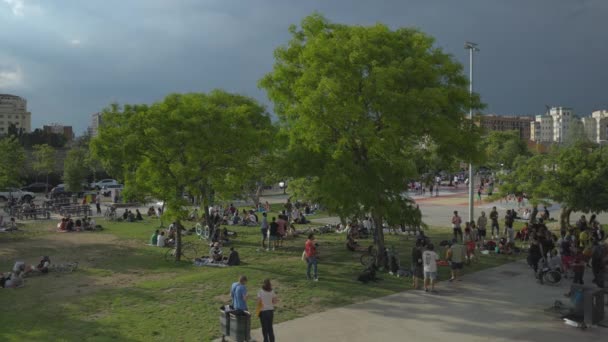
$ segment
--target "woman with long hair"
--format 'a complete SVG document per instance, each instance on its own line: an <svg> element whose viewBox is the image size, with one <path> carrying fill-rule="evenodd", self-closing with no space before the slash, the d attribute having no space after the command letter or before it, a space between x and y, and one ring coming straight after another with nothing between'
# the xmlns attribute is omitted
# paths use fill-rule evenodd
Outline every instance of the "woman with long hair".
<svg viewBox="0 0 608 342"><path fill-rule="evenodd" d="M275 342L273 327L274 306L277 302L277 297L272 288L270 279L264 279L262 289L258 293L258 300L259 316L262 328L262 332L264 340L264 342Z"/></svg>

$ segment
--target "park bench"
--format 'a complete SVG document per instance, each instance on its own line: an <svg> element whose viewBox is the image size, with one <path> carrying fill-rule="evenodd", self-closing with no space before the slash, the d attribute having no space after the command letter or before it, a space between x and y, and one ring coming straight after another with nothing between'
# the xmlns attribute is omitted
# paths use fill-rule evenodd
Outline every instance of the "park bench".
<svg viewBox="0 0 608 342"><path fill-rule="evenodd" d="M64 206L59 209L59 213L63 216L68 216L66 215L75 216L90 216L92 215L92 211L90 206L88 205L71 205L69 206Z"/></svg>
<svg viewBox="0 0 608 342"><path fill-rule="evenodd" d="M16 217L21 220L26 219L50 219L50 213L49 209L42 207L38 207L26 211L22 209L19 209L16 213Z"/></svg>

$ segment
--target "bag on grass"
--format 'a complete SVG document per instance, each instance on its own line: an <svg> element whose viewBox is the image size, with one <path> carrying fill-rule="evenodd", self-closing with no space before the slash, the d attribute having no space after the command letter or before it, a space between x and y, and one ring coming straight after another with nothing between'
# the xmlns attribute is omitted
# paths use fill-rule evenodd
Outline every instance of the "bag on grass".
<svg viewBox="0 0 608 342"><path fill-rule="evenodd" d="M303 251L302 256L302 261L306 261L306 251Z"/></svg>

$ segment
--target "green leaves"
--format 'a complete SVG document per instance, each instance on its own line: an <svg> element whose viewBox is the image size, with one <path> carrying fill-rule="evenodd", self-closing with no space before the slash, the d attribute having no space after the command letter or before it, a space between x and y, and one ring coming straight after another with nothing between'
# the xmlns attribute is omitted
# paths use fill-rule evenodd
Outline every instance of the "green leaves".
<svg viewBox="0 0 608 342"><path fill-rule="evenodd" d="M417 176L417 169L422 169L427 160L419 157L425 153L421 147L431 145L438 159L465 158L478 154L479 133L464 116L470 107L481 108L478 97L469 95L462 67L449 56L433 45L434 39L415 29L403 28L394 31L380 24L368 27L343 25L331 23L320 15L314 14L304 19L300 28L291 27L292 40L275 51L276 62L272 71L260 81L260 86L266 90L275 107L283 134L289 137L286 154L290 162L289 174L314 188L300 192L323 199L323 203L335 212L352 215L373 210L386 214L409 204L400 197L406 181Z"/></svg>
<svg viewBox="0 0 608 342"><path fill-rule="evenodd" d="M81 147L75 147L69 151L64 161L64 171L63 178L67 191L78 192L83 190L83 182L86 181L86 177L88 173L88 168L86 164L86 159L87 151Z"/></svg>
<svg viewBox="0 0 608 342"><path fill-rule="evenodd" d="M515 161L519 156L526 157L531 155L531 154L525 142L520 137L518 131L514 130L512 131L492 131L488 132L483 141L485 148L485 152L488 166L496 170L504 168L508 170L512 168Z"/></svg>
<svg viewBox="0 0 608 342"><path fill-rule="evenodd" d="M9 187L18 187L21 183L21 177L24 166L25 156L25 152L23 148L15 137L5 137L0 140L0 188Z"/></svg>

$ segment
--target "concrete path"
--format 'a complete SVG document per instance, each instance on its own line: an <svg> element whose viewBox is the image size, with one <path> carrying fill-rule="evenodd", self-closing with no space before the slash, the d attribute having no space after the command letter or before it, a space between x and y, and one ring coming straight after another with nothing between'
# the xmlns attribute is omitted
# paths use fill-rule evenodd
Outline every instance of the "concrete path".
<svg viewBox="0 0 608 342"><path fill-rule="evenodd" d="M547 311L555 300L568 301L563 296L569 286L569 282L556 287L542 286L535 282L528 267L521 261L465 276L464 281L452 283L442 282L437 286L438 294L432 294L421 291L409 291L341 308L334 309L275 325L276 340L281 342L330 341L366 342L371 341L509 341L558 341L579 342L608 340L608 328L595 327L584 331L566 325L557 317ZM252 331L252 337L257 341L263 341L260 330ZM279 308L274 317L281 314Z"/></svg>

